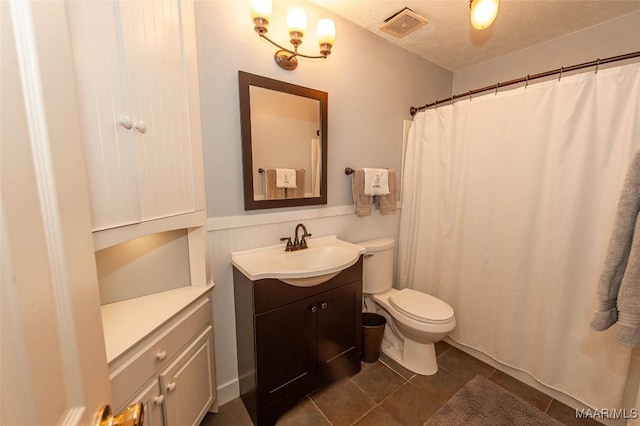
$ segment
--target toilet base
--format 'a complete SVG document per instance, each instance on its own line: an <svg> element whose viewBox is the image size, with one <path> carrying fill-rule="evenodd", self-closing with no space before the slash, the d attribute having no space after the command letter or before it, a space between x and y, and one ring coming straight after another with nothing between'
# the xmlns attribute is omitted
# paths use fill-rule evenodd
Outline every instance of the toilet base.
<svg viewBox="0 0 640 426"><path fill-rule="evenodd" d="M433 375L437 373L438 367L436 358L435 345L431 343L426 344L413 341L405 337L401 348L397 348L387 342L383 341L381 349L384 354L388 356L402 366L413 372L422 375Z"/></svg>

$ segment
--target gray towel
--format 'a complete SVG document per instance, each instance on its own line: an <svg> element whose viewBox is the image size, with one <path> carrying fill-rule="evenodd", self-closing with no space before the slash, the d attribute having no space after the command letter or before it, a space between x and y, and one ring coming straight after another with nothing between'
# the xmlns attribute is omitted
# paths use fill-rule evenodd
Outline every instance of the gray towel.
<svg viewBox="0 0 640 426"><path fill-rule="evenodd" d="M356 216L367 216L371 215L373 197L371 196L364 195L364 176L365 178L364 170L360 168L355 170L352 180L352 191L355 208Z"/></svg>
<svg viewBox="0 0 640 426"><path fill-rule="evenodd" d="M397 206L396 205L396 175L394 169L388 169L388 181L389 189L390 193L386 195L382 195L378 196L379 209L381 215L390 215L396 213Z"/></svg>
<svg viewBox="0 0 640 426"><path fill-rule="evenodd" d="M265 186L265 200L285 199L285 189L276 187L276 169L266 169L264 173L265 173L265 180L264 178Z"/></svg>
<svg viewBox="0 0 640 426"><path fill-rule="evenodd" d="M305 169L296 169L296 188L286 188L285 193L287 199L291 199L304 198L305 196Z"/></svg>
<svg viewBox="0 0 640 426"><path fill-rule="evenodd" d="M607 329L617 322L617 341L626 346L640 346L640 197L640 150L634 156L625 180L618 204L616 216L605 262L600 278L597 294L597 306L591 321L591 328L597 331L602 331Z"/></svg>

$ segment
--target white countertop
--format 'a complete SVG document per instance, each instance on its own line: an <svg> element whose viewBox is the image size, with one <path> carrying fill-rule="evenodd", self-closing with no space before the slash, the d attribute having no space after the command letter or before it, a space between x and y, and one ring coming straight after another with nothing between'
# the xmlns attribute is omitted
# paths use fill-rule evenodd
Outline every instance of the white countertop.
<svg viewBox="0 0 640 426"><path fill-rule="evenodd" d="M211 284L205 287L199 286L189 286L105 305L102 305L101 309L105 343L108 363L110 363L147 336L191 303L213 288L215 284Z"/></svg>

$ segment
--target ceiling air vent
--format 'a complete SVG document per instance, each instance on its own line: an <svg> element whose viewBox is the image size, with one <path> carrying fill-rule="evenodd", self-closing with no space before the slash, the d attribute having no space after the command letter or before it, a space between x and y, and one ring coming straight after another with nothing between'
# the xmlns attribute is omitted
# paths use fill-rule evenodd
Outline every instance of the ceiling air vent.
<svg viewBox="0 0 640 426"><path fill-rule="evenodd" d="M380 27L380 30L399 38L404 37L422 26L428 23L427 19L417 14L410 9L406 7L405 8L386 19L384 25Z"/></svg>

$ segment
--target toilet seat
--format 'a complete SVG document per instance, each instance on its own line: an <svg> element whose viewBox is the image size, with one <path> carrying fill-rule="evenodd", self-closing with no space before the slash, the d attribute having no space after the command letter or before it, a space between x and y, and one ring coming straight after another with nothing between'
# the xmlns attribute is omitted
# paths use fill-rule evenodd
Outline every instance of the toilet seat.
<svg viewBox="0 0 640 426"><path fill-rule="evenodd" d="M389 301L392 306L406 316L422 323L437 324L444 324L452 321L454 314L453 309L445 302L422 292L410 289L403 289L396 292L389 297Z"/></svg>

